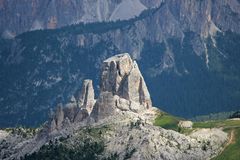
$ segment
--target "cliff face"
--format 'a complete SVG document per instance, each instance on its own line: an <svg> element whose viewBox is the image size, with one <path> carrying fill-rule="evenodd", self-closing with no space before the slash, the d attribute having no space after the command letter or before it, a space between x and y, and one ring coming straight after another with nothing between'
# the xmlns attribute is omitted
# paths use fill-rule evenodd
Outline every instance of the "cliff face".
<svg viewBox="0 0 240 160"><path fill-rule="evenodd" d="M217 0L191 1L185 0L181 1L173 0L166 1L160 0L135 0L131 1L123 0L108 0L104 1L98 0L85 0L81 1L73 0L49 0L45 1L37 0L28 0L21 2L17 0L13 0L9 1L5 0L0 0L0 18L0 31L5 36L11 37L12 36L27 31L39 29L52 29L82 22L86 23L93 22L124 20L138 16L143 10L159 7L161 3L166 3L166 6L163 10L162 14L159 14L156 23L161 23L162 27L162 32L175 36L181 36L183 30L188 29L195 32L201 33L202 36L206 36L209 34L213 34L219 29L224 31L229 30L239 32L239 11L240 6L238 0Z"/></svg>
<svg viewBox="0 0 240 160"><path fill-rule="evenodd" d="M24 32L32 30L43 29L53 29L65 26L82 22L86 23L95 22L123 19L127 19L132 18L139 15L144 9L148 9L138 0L131 1L121 0L103 0L80 0L82 1L74 0L44 0L46 1L38 0L29 0L23 1L13 0L9 1L5 0L0 0L0 17L2 17L0 21L0 33L2 33L6 36L15 35ZM124 13L124 10L128 10L128 13ZM148 6L151 7L152 5Z"/></svg>

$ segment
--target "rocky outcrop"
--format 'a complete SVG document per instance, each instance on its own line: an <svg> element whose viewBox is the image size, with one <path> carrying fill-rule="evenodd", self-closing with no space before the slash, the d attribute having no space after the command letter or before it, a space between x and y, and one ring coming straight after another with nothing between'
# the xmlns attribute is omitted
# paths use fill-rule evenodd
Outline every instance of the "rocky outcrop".
<svg viewBox="0 0 240 160"><path fill-rule="evenodd" d="M78 106L82 106L81 107L86 109L89 112L87 113L91 113L93 106L95 102L94 95L94 91L92 83L92 80L86 79L88 80L84 80L81 91L79 95L77 95L77 102Z"/></svg>
<svg viewBox="0 0 240 160"><path fill-rule="evenodd" d="M152 106L151 98L144 80L136 62L132 60L128 53L116 55L104 61L102 69L101 82L100 95L97 101L92 114L93 117L98 120L110 115L114 115L118 109L122 111L128 111L138 112L142 110L151 108Z"/></svg>
<svg viewBox="0 0 240 160"><path fill-rule="evenodd" d="M138 67L137 63L130 58L129 54L125 53L127 54L120 54L112 57L104 61L103 66L103 70L101 78L101 92L110 92L114 94L112 95L117 95L122 98L139 103L149 109L152 105L150 95L148 91L147 87L140 71Z"/></svg>
<svg viewBox="0 0 240 160"><path fill-rule="evenodd" d="M193 124L193 122L191 121L181 121L178 123L178 127L183 128L192 128Z"/></svg>
<svg viewBox="0 0 240 160"><path fill-rule="evenodd" d="M97 100L92 113L91 112L91 117L93 117L97 122L99 119L103 119L109 116L115 115L117 107L116 106L116 102L118 98L119 97L114 96L113 93L109 92L101 92L98 99Z"/></svg>
<svg viewBox="0 0 240 160"><path fill-rule="evenodd" d="M101 77L100 92L99 96L97 100L94 99L94 91L92 81L88 79L83 81L82 89L77 93L75 97L72 96L69 103L64 106L66 107L59 106L56 111L55 115L50 122L49 132L50 132L64 128L66 124L82 122L84 120L88 118L92 118L96 121L103 119L110 116L114 116L115 114L120 112L127 111L138 113L144 110L151 108L152 106L151 98L144 80L136 62L132 60L128 53L123 53L109 58L103 62L102 71Z"/></svg>
<svg viewBox="0 0 240 160"><path fill-rule="evenodd" d="M58 106L55 114L51 119L49 122L48 129L49 133L50 133L55 130L59 130L63 128L69 127L70 124L73 123L81 122L82 121L88 117L92 111L93 107L95 103L94 95L94 91L92 83L92 82L93 81L88 79L83 81L82 89L78 93L77 91L76 96L72 96L69 103L67 103L64 107L61 105Z"/></svg>
<svg viewBox="0 0 240 160"><path fill-rule="evenodd" d="M57 129L61 129L63 121L64 121L64 114L62 106L58 106L56 113L55 120Z"/></svg>

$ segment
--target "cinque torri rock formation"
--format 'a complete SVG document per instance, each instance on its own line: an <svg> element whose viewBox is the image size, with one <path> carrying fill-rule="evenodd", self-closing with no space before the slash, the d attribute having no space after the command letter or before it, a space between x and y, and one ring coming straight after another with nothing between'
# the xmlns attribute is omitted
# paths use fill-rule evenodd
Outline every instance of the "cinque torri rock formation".
<svg viewBox="0 0 240 160"><path fill-rule="evenodd" d="M99 97L95 101L94 91L93 87L92 80L84 80L80 93L75 97L73 96L70 101L70 103L66 104L66 107L58 106L55 114L50 122L49 127L49 131L59 130L65 127L69 127L65 124L73 123L77 123L81 122L85 120L87 122L92 121L96 122L110 116L115 116L121 114L125 112L132 112L137 114L151 108L152 104L149 92L136 62L131 59L130 55L126 53L127 54L120 54L112 57L108 59L103 62Z"/></svg>
<svg viewBox="0 0 240 160"><path fill-rule="evenodd" d="M43 146L54 145L69 148L76 148L79 144L83 144L92 142L95 144L100 141L104 144L101 153L98 152L97 159L111 158L124 159L149 159L168 160L177 159L192 160L209 159L219 153L227 139L227 134L219 129L202 129L193 131L190 135L181 134L175 131L165 129L153 125L154 119L162 112L151 105L153 104L145 82L136 62L126 53L108 58L104 61L102 67L100 90L98 97L95 97L92 80L84 80L81 91L73 95L69 103L65 105L59 104L55 113L51 116L49 121L44 124L37 134L29 137L25 137L4 131L0 131L0 144L1 150L0 155L0 159L20 159L26 155L31 156L33 153L38 154L39 150L44 150Z"/></svg>

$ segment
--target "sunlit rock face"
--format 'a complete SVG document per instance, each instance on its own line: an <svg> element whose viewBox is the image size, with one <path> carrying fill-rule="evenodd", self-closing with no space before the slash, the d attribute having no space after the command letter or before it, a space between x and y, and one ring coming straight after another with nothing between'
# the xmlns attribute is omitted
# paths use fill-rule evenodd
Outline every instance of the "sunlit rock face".
<svg viewBox="0 0 240 160"><path fill-rule="evenodd" d="M86 79L88 80L84 80L81 91L79 95L77 95L77 100L78 106L82 106L81 107L86 109L88 112L90 114L93 108L94 102L95 104L94 94L94 90L92 82L92 80Z"/></svg>
<svg viewBox="0 0 240 160"><path fill-rule="evenodd" d="M132 60L128 53L114 56L104 61L103 66L101 86L101 92L107 92L105 91L111 92L114 94L112 95L117 95L122 98L126 99L130 101L133 101L145 106L147 108L151 107L151 102L150 95L148 91L147 87L140 71L136 62Z"/></svg>
<svg viewBox="0 0 240 160"><path fill-rule="evenodd" d="M132 60L128 52L123 54L119 54L109 58L103 62L101 80L100 96L99 97L94 108L92 115L95 119L101 119L105 117L116 113L118 109L123 110L131 110L137 112L145 109L149 109L152 105L151 98L144 80L136 62Z"/></svg>

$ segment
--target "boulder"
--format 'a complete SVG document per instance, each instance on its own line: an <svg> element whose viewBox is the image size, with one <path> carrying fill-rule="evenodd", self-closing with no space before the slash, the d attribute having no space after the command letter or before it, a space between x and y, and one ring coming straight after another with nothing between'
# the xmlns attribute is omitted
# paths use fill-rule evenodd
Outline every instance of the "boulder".
<svg viewBox="0 0 240 160"><path fill-rule="evenodd" d="M184 128L192 128L193 124L193 122L191 121L180 121L178 124L179 127Z"/></svg>
<svg viewBox="0 0 240 160"><path fill-rule="evenodd" d="M136 62L132 60L128 53L120 54L109 58L103 62L101 78L100 90L100 94L97 100L92 113L91 112L91 116L96 120L102 119L115 114L119 111L129 111L138 113L142 110L149 109L152 105L151 98L144 80Z"/></svg>

